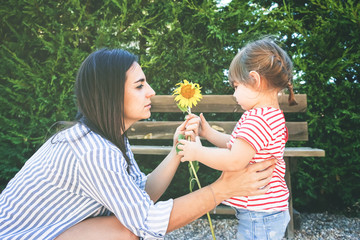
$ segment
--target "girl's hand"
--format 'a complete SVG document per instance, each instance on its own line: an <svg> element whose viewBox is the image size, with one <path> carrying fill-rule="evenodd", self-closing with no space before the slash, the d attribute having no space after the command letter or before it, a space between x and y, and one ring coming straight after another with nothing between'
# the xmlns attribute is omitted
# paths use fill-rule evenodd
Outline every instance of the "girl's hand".
<svg viewBox="0 0 360 240"><path fill-rule="evenodd" d="M174 147L178 142L178 138L180 134L184 135L186 138L187 140L189 136L191 140L194 141L196 136L198 135L200 122L200 118L197 116L193 114L190 114L186 116L186 120L176 129L173 140L174 144Z"/></svg>
<svg viewBox="0 0 360 240"><path fill-rule="evenodd" d="M212 129L210 125L205 118L202 112L200 115L200 124L199 135L202 137L206 138L208 132Z"/></svg>
<svg viewBox="0 0 360 240"><path fill-rule="evenodd" d="M191 137L191 141L195 141L195 137L199 135L199 128L201 119L197 115L193 114L190 114L186 116L186 120L187 122L185 126L185 134L184 134L186 139L188 139L189 135Z"/></svg>
<svg viewBox="0 0 360 240"><path fill-rule="evenodd" d="M179 142L178 149L182 150L178 152L179 155L184 157L181 158L181 162L189 161L193 161L197 160L197 155L199 150L202 146L200 139L197 135L195 138L195 142L193 142L185 140L180 140Z"/></svg>

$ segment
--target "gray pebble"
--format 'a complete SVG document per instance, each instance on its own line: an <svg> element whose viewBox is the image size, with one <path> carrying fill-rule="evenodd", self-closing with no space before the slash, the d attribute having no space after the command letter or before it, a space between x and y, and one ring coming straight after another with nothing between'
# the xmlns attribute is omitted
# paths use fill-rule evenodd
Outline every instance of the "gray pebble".
<svg viewBox="0 0 360 240"><path fill-rule="evenodd" d="M298 240L360 240L360 218L349 218L345 216L325 213L300 213L301 227L299 230L295 230L293 239ZM186 226L169 233L164 240L213 240L207 218L201 218ZM233 217L219 219L212 216L212 222L214 227L216 238L218 240L232 240L236 239L237 218Z"/></svg>

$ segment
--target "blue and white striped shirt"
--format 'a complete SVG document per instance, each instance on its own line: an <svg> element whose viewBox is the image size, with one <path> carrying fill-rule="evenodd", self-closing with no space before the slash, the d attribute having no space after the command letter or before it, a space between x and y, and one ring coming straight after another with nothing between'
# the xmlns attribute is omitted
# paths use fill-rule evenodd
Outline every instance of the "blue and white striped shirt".
<svg viewBox="0 0 360 240"><path fill-rule="evenodd" d="M89 132L88 128L80 123L57 134L46 142L26 163L23 167L9 183L0 196L0 239L53 239L65 230L86 218L114 214L122 224L138 236L147 239L163 239L166 232L173 203L172 199L154 204L144 189L147 178L140 170L130 149L130 145L127 140L127 154L131 161L130 174L127 173L127 164L121 151L112 143L93 132Z"/></svg>

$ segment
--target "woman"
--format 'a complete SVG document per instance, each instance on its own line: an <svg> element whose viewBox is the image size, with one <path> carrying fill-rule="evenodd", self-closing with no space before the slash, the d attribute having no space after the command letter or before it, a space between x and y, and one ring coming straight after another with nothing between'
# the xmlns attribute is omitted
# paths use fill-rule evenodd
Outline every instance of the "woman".
<svg viewBox="0 0 360 240"><path fill-rule="evenodd" d="M258 195L266 192L267 188L259 189L268 183L272 173L274 161L270 161L250 166L237 173L225 173L216 181L210 185L180 198L157 202L170 183L180 163L180 158L173 147L170 153L152 173L146 176L140 171L132 153L126 135L126 130L136 121L150 117L151 97L155 95L134 55L119 49L103 49L93 53L84 61L79 70L75 85L78 108L80 114L77 125L60 132L47 141L26 163L16 176L11 180L0 196L0 239L68 239L162 239L166 233L183 226L200 217L225 199L237 195ZM174 147L180 133L195 137L200 119L191 115L188 120L179 126L174 134Z"/></svg>

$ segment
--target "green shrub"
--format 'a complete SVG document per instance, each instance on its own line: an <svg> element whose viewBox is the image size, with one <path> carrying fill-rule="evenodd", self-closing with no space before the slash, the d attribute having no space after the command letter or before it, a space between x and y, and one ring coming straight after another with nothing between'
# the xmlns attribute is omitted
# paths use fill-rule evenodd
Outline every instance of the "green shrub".
<svg viewBox="0 0 360 240"><path fill-rule="evenodd" d="M299 159L299 171L294 177L295 207L312 211L321 211L328 210L333 211L344 210L345 206L351 207L360 201L360 128L360 87L359 80L360 66L359 62L360 52L360 20L359 16L360 10L360 4L352 1L311 1L307 7L293 7L293 19L292 24L296 26L297 40L294 62L298 72L302 72L301 80L305 84L299 84L299 90L308 94L308 109L307 114L309 125L309 141L307 145L326 150L326 158L311 158Z"/></svg>

